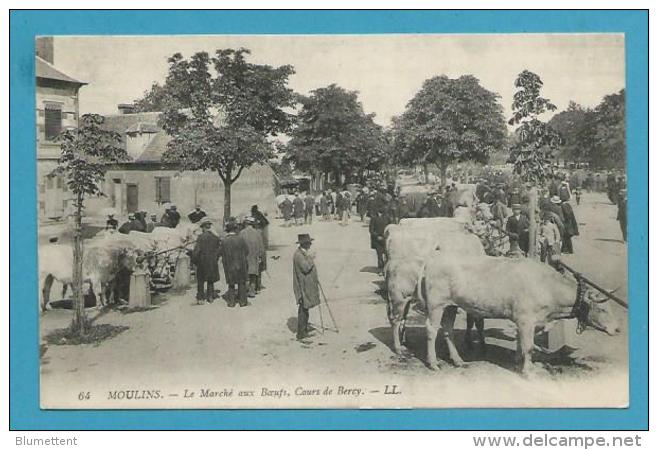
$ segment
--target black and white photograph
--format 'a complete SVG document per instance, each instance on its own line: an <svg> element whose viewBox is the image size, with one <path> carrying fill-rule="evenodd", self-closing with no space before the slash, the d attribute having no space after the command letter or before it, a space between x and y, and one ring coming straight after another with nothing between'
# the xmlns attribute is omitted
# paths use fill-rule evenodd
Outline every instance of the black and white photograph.
<svg viewBox="0 0 658 450"><path fill-rule="evenodd" d="M460 34L37 36L35 46L37 204L22 205L38 211L38 293L40 368L41 409L486 408L626 408L629 403L625 45L622 33Z"/></svg>

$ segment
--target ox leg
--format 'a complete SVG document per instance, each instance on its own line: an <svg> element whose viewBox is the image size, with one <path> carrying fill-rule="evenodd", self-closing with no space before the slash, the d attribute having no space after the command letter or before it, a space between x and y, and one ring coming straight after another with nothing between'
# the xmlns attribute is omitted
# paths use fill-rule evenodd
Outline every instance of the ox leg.
<svg viewBox="0 0 658 450"><path fill-rule="evenodd" d="M457 312L457 307L453 306L447 306L444 310L441 320L441 325L445 341L448 348L450 358L453 364L458 367L464 365L464 361L459 354L454 343L454 324Z"/></svg>
<svg viewBox="0 0 658 450"><path fill-rule="evenodd" d="M476 321L476 319L471 313L467 313L466 326L465 334L464 339L466 348L470 350L472 347L472 339L471 335L472 329Z"/></svg>
<svg viewBox="0 0 658 450"><path fill-rule="evenodd" d="M48 304L50 300L50 294L53 282L54 282L54 277L50 274L45 277L43 284L42 291L42 295L41 308L42 312L45 312Z"/></svg>
<svg viewBox="0 0 658 450"><path fill-rule="evenodd" d="M516 325L518 329L517 334L517 356L522 374L527 375L533 371L534 367L532 360L532 352L534 348L534 324L520 323Z"/></svg>
<svg viewBox="0 0 658 450"><path fill-rule="evenodd" d="M394 299L389 306L389 318L392 328L394 350L396 354L401 355L402 351L401 345L404 341L406 313L411 302L407 299L403 299L400 301L396 301L393 295Z"/></svg>
<svg viewBox="0 0 658 450"><path fill-rule="evenodd" d="M486 342L484 332L484 319L482 318L476 318L475 320L475 324L478 334L479 341L480 345L480 349L482 353L486 353Z"/></svg>
<svg viewBox="0 0 658 450"><path fill-rule="evenodd" d="M437 323L440 321L440 318L433 320L431 311L426 320L426 329L427 351L427 356L426 358L428 367L433 370L435 370L439 367L436 354L436 339L438 332L439 327Z"/></svg>
<svg viewBox="0 0 658 450"><path fill-rule="evenodd" d="M61 298L64 299L66 298L66 294L68 289L69 284L65 282L63 282L62 285L62 289Z"/></svg>

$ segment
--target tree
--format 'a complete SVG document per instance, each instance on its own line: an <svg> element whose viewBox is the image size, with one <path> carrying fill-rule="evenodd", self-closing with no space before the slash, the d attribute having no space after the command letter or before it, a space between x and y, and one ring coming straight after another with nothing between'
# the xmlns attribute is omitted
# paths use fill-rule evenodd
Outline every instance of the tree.
<svg viewBox="0 0 658 450"><path fill-rule="evenodd" d="M562 158L567 160L578 161L586 160L593 143L589 138L588 132L591 128L591 119L592 111L572 101L571 101L567 109L555 115L548 121L548 125L560 135L560 151Z"/></svg>
<svg viewBox="0 0 658 450"><path fill-rule="evenodd" d="M457 162L471 160L486 162L491 152L503 145L506 135L506 130L502 107L498 102L499 95L488 90L480 85L478 79L471 75L464 75L454 80L442 75L426 80L421 89L410 101L401 117L396 138L396 146L404 151L403 159L409 162L424 164L435 163L440 170L442 186L446 184L446 175L449 165Z"/></svg>
<svg viewBox="0 0 658 450"><path fill-rule="evenodd" d="M328 86L312 91L309 96L299 96L298 100L302 105L286 151L288 160L294 163L295 167L303 171L328 173L332 173L338 182L343 174L348 181L356 174L362 181L365 170L378 170L385 161L382 128L373 122L374 114L366 114L358 98L358 92L348 91L334 84Z"/></svg>
<svg viewBox="0 0 658 450"><path fill-rule="evenodd" d="M516 92L513 98L512 108L513 112L509 125L518 125L516 132L519 138L516 144L510 150L510 161L514 163L516 172L520 174L526 181L541 181L552 172L552 160L553 152L560 143L559 135L553 128L540 120L539 116L547 112L556 110L556 106L547 99L540 96L540 92L543 84L539 76L525 69L518 76L515 82Z"/></svg>
<svg viewBox="0 0 658 450"><path fill-rule="evenodd" d="M84 209L84 199L89 196L96 195L103 195L99 185L104 179L107 164L116 163L127 160L129 156L121 145L121 139L120 134L102 129L104 118L96 114L85 114L79 120L78 128L65 130L58 136L58 140L61 144L61 153L56 172L65 176L67 185L74 197L75 219L73 257L74 264L73 271L74 313L72 329L81 335L85 333L88 326L84 309L84 300L82 294L82 265L83 261L82 246L82 216Z"/></svg>
<svg viewBox="0 0 658 450"><path fill-rule="evenodd" d="M258 163L265 163L274 153L267 138L290 130L293 116L284 110L294 106L294 92L287 87L288 79L294 72L293 68L287 65L274 68L267 65L259 65L247 62L245 56L250 54L249 49L218 49L212 58L205 52L198 52L187 60L178 53L169 58L169 71L165 85L166 97L162 121L163 128L172 138L163 157L164 161L180 164L183 170L210 170L217 173L224 185L224 220L231 216L231 186L240 176L244 169Z"/></svg>
<svg viewBox="0 0 658 450"><path fill-rule="evenodd" d="M144 92L142 98L134 100L133 104L135 112L161 112L166 108L167 94L167 90L165 86L162 86L158 83L153 83L150 89Z"/></svg>
<svg viewBox="0 0 658 450"><path fill-rule="evenodd" d="M626 134L625 111L625 90L623 89L617 93L605 96L603 100L595 109L596 130L594 134L595 145L590 156L591 164L595 167L624 167L626 160Z"/></svg>

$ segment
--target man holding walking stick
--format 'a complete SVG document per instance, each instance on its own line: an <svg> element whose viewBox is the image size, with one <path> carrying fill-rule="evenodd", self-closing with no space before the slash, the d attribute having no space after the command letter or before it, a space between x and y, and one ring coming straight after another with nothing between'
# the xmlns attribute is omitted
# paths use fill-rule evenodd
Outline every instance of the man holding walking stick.
<svg viewBox="0 0 658 450"><path fill-rule="evenodd" d="M296 340L301 340L308 336L309 309L319 305L320 303L320 298L318 277L313 254L310 249L313 240L309 234L299 234L297 243L299 246L294 255L293 260L293 290L298 308L297 329Z"/></svg>

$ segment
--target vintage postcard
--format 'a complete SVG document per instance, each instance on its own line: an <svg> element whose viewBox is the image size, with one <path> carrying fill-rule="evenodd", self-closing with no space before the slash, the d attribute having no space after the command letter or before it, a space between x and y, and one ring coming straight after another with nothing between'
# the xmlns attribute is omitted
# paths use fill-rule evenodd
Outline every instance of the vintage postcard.
<svg viewBox="0 0 658 450"><path fill-rule="evenodd" d="M623 34L516 34L38 36L35 45L37 206L39 223L40 401L42 409L122 409L600 407L628 407L629 397L626 190L625 54Z"/></svg>

